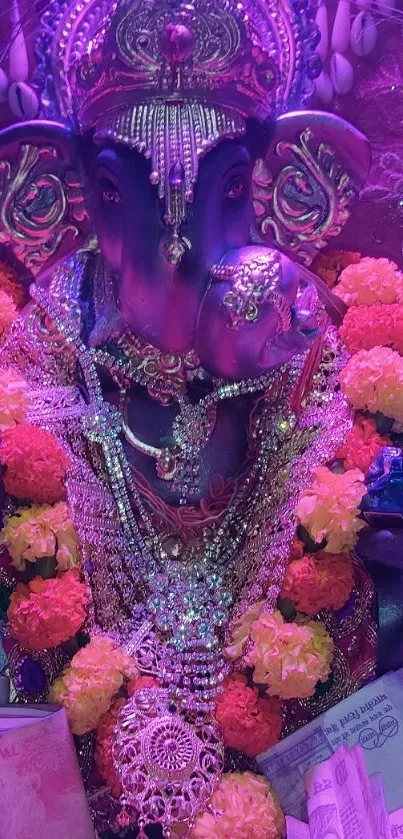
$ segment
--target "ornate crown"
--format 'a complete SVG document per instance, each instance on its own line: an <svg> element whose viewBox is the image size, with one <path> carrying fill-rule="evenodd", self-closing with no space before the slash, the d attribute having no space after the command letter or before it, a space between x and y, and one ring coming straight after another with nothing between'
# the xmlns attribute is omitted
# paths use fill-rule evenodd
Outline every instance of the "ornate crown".
<svg viewBox="0 0 403 839"><path fill-rule="evenodd" d="M264 119L277 115L292 103L300 105L304 77L307 70L301 42L301 14L297 15L291 2L274 0L194 0L190 3L168 0L121 0L102 23L98 34L76 70L73 83L79 122L86 127L96 124L101 113L153 99L175 102L182 97L232 110L244 117L253 116ZM317 69L315 61L309 69Z"/></svg>
<svg viewBox="0 0 403 839"><path fill-rule="evenodd" d="M152 161L151 179L166 202L164 220L174 233L176 246L179 228L185 215L187 202L191 201L201 155L222 137L234 137L245 132L246 118L270 119L291 108L300 106L307 91L307 81L316 76L320 68L314 52L317 33L309 0L153 0L77 0L54 17L48 12L48 29L52 28L51 44L41 43L50 52L56 97L63 116L72 118L82 132L93 128L96 141L112 140L126 144L146 154ZM170 244L173 261L181 255L181 246L177 248Z"/></svg>

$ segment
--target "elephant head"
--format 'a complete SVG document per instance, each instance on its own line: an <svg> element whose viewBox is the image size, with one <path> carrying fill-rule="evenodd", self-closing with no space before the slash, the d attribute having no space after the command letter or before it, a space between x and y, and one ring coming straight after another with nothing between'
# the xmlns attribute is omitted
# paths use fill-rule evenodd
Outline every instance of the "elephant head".
<svg viewBox="0 0 403 839"><path fill-rule="evenodd" d="M306 311L300 318L295 309L300 277L294 262L309 264L316 249L339 232L348 217L350 204L369 171L369 152L366 138L336 116L306 111L294 112L275 118L281 84L288 88L287 101L301 98L301 80L312 57L304 67L280 50L275 61L257 24L276 27L268 2L249 0L249 15L239 12L241 5L214 0L208 13L200 0L186 7L160 0L143 5L137 0L122 3L77 63L71 58L73 34L91 26L86 16L97 0L91 0L77 18L66 12L52 43L63 52L67 82L59 94L65 123L29 122L0 132L0 243L7 245L41 283L45 281L51 267L95 237L112 282L119 316L139 338L169 352L184 354L195 348L204 367L215 375L241 377L256 375L306 345L316 328ZM289 334L278 334L278 313L270 300L261 307L257 318L234 331L224 304L231 282L212 283L212 267L221 264L241 265L265 246L281 250L276 288L290 310ZM290 38L312 46L313 33L287 0L276 11L287 20L292 12L299 27ZM203 26L212 26L219 17L223 41L206 41ZM63 72L54 57L55 85ZM188 88L204 85L193 100ZM68 49L63 33L72 27ZM95 328L91 340L100 340Z"/></svg>

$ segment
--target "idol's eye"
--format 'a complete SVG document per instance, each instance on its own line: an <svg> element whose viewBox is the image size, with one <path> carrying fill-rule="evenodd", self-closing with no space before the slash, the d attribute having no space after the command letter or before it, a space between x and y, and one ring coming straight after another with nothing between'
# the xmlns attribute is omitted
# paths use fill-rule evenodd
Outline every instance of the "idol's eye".
<svg viewBox="0 0 403 839"><path fill-rule="evenodd" d="M243 198L247 193L248 189L248 185L247 181L245 177L239 174L238 174L230 178L227 184L224 191L224 195L225 199L232 201L237 201Z"/></svg>
<svg viewBox="0 0 403 839"><path fill-rule="evenodd" d="M102 177L99 181L99 185L101 198L103 203L111 205L121 203L121 197L119 192L117 188L112 181L106 178Z"/></svg>
<svg viewBox="0 0 403 839"><path fill-rule="evenodd" d="M104 203L109 204L117 204L121 202L121 198L119 192L114 188L102 188L102 199Z"/></svg>

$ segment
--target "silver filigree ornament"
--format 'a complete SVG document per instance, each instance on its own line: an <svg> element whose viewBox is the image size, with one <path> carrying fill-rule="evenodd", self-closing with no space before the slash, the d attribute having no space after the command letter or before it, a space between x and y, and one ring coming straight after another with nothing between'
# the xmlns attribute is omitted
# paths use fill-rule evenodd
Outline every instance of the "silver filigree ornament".
<svg viewBox="0 0 403 839"><path fill-rule="evenodd" d="M119 821L124 825L134 820L136 814L140 829L149 824L161 824L166 837L170 836L171 827L178 822L191 826L195 815L206 807L222 772L224 750L218 727L213 720L180 714L175 704L171 701L168 691L161 688L147 688L137 691L122 709L117 721L112 752L115 767L120 779L123 792L121 798L122 810Z"/></svg>

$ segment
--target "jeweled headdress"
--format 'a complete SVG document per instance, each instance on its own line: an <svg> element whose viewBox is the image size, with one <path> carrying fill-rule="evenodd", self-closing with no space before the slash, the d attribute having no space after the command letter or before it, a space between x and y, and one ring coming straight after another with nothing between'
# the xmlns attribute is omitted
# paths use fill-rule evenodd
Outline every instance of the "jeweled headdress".
<svg viewBox="0 0 403 839"><path fill-rule="evenodd" d="M191 201L200 157L221 138L238 136L245 131L247 118L274 119L283 112L301 103L308 89L307 82L318 73L318 62L314 52L316 28L311 18L309 0L192 0L121 0L113 3L106 0L80 0L67 6L52 26L51 59L56 99L62 116L73 120L81 131L94 130L95 141L118 141L142 152L151 159L151 179L165 203L164 221L172 231L171 254L173 261L181 254L176 248L180 226L185 216L187 203Z"/></svg>

